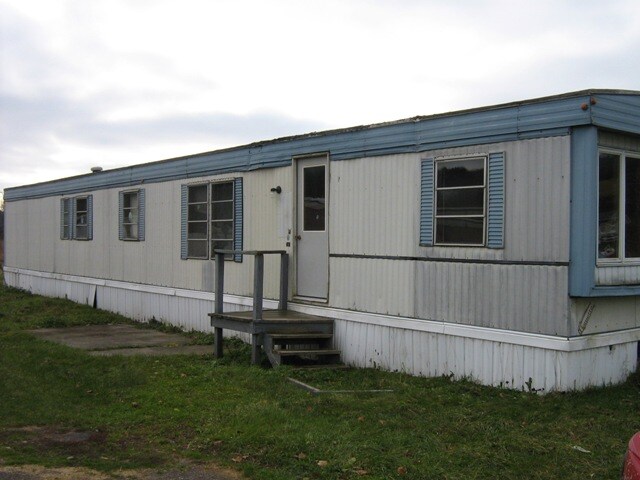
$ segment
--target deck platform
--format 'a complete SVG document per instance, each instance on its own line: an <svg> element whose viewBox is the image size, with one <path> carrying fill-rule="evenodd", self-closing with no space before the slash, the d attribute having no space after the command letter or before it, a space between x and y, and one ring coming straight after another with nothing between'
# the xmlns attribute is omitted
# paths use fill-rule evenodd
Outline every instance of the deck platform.
<svg viewBox="0 0 640 480"><path fill-rule="evenodd" d="M214 353L217 358L221 358L223 354L223 330L225 329L251 334L252 353L251 358L252 364L258 364L260 360L260 353L263 348L272 365L290 364L293 357L312 357L333 365L340 361L340 351L332 348L334 319L288 310L288 255L286 251L274 250L265 251L215 250L216 263L215 302L215 311L209 314L211 325L214 329ZM254 256L254 278L253 309L249 311L233 312L224 312L224 257L226 254ZM280 295L277 310L263 310L263 290L264 254L278 254L281 260L280 277Z"/></svg>
<svg viewBox="0 0 640 480"><path fill-rule="evenodd" d="M286 310L263 310L261 319L257 321L253 321L253 311L216 313L209 313L212 327L217 328L228 329L252 334L273 333L307 333L311 332L316 333L332 333L333 327L333 320L329 318L317 316Z"/></svg>

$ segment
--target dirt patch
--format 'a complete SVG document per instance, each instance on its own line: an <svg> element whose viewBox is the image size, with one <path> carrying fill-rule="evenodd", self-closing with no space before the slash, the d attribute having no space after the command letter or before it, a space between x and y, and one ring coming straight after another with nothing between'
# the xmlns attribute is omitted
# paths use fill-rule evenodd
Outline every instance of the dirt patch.
<svg viewBox="0 0 640 480"><path fill-rule="evenodd" d="M121 470L114 472L106 473L81 467L71 467L49 468L37 465L24 465L22 466L14 466L0 467L0 480L76 480L80 479L89 480L239 480L243 478L236 472L225 470L213 465L190 466L185 468L162 471L157 471L149 469L131 470Z"/></svg>
<svg viewBox="0 0 640 480"><path fill-rule="evenodd" d="M95 451L97 447L105 443L107 436L106 431L96 430L86 431L59 429L55 429L50 427L30 426L16 428L8 428L0 431L0 441L5 441L2 443L10 443L11 440L25 444L30 444L34 447L41 450L56 450L70 457L83 455L87 455Z"/></svg>
<svg viewBox="0 0 640 480"><path fill-rule="evenodd" d="M0 480L74 480L78 479L95 480L242 480L242 476L234 471L221 468L213 464L196 464L189 461L163 458L158 455L154 459L146 453L145 460L154 465L166 465L166 468L150 469L122 469L107 473L82 467L73 466L50 468L38 465L6 466L0 456ZM0 429L0 444L17 444L30 445L39 450L56 451L60 454L64 454L71 464L81 458L97 458L101 456L107 442L107 433L103 430L90 430L86 431L37 426ZM135 448L145 440L128 438L119 442L119 448Z"/></svg>

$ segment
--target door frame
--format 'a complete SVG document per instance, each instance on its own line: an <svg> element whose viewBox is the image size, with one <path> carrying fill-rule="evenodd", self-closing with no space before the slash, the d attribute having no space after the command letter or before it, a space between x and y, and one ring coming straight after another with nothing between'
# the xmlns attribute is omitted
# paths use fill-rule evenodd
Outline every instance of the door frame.
<svg viewBox="0 0 640 480"><path fill-rule="evenodd" d="M330 221L330 192L331 184L330 153L325 151L311 153L292 156L292 191L294 194L294 200L292 204L292 261L290 264L293 298L299 301L314 303L327 304L329 300L330 288ZM325 230L327 237L327 294L326 298L319 298L302 296L298 294L298 243L297 236L301 227L298 221L298 202L299 198L298 191L299 183L298 173L300 161L315 159L320 158L326 159L326 163L325 220Z"/></svg>

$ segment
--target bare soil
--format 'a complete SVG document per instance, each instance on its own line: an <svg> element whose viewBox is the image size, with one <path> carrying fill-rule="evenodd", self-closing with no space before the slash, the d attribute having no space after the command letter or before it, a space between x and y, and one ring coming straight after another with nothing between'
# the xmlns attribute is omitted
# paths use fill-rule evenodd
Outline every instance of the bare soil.
<svg viewBox="0 0 640 480"><path fill-rule="evenodd" d="M213 464L197 464L183 460L176 461L174 465L161 469L123 469L107 473L82 467L47 467L39 465L23 465L15 466L3 465L3 461L0 456L0 480L75 480L79 479L94 480L240 480L244 477L231 470L223 469ZM28 442L40 449L63 449L71 459L81 455L87 457L100 456L102 446L106 439L106 433L99 431L85 431L53 429L49 427L28 426L0 431L0 437L5 437L18 435L22 442ZM165 463L159 460L158 464Z"/></svg>
<svg viewBox="0 0 640 480"><path fill-rule="evenodd" d="M89 480L239 480L243 478L236 473L210 465L194 466L166 471L155 471L150 469L128 470L121 470L114 472L106 473L81 467L68 467L48 468L37 465L0 466L0 480L76 480L80 479Z"/></svg>

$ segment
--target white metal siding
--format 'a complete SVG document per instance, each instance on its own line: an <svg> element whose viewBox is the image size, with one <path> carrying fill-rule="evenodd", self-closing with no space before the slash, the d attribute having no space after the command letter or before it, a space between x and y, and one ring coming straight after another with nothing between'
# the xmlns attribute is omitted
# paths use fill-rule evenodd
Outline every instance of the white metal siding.
<svg viewBox="0 0 640 480"><path fill-rule="evenodd" d="M552 334L566 334L568 325L567 268L569 257L569 190L570 138L566 136L433 151L422 154L405 154L332 163L330 252L338 257L331 258L330 305L336 307L371 312ZM466 156L492 152L505 152L505 249L494 249L471 247L419 247L420 160L427 157ZM407 257L466 259L507 262L507 264L476 264L406 260ZM365 258L345 258L339 255L359 255ZM366 258L383 255L389 259ZM509 261L523 264L508 265ZM390 257L406 257L395 260Z"/></svg>
<svg viewBox="0 0 640 480"><path fill-rule="evenodd" d="M450 375L457 379L470 378L483 384L523 390L534 389L542 393L621 383L635 368L637 355L635 342L569 352L552 350L493 341L414 331L379 325L341 321L336 321L336 344L342 351L343 361L350 365L396 371L427 377Z"/></svg>
<svg viewBox="0 0 640 480"><path fill-rule="evenodd" d="M588 298L579 298L571 299L570 311L571 325L570 335L589 334L604 332L610 332L633 328L640 327L640 297L634 296L626 297Z"/></svg>
<svg viewBox="0 0 640 480"><path fill-rule="evenodd" d="M640 266L636 265L620 265L618 266L599 266L595 267L595 281L596 285L632 285L640 283Z"/></svg>
<svg viewBox="0 0 640 480"><path fill-rule="evenodd" d="M59 198L17 202L6 202L5 207L5 222L4 261L5 265L38 270L51 271L56 263L54 247L54 242L59 240L60 225Z"/></svg>
<svg viewBox="0 0 640 480"><path fill-rule="evenodd" d="M433 151L420 154L408 154L369 158L331 163L331 253L338 254L393 255L400 256L424 256L448 258L495 259L558 262L567 262L569 255L569 194L570 138L566 136ZM420 159L430 157L478 155L492 152L505 152L505 249L501 250L472 247L419 247Z"/></svg>
<svg viewBox="0 0 640 480"><path fill-rule="evenodd" d="M146 230L145 241L119 241L118 236L118 193L121 189L100 190L93 192L93 241L61 240L59 233L59 197L8 202L7 209L6 265L33 270L197 290L211 290L216 266L212 261L180 260L180 186L189 180L146 184ZM244 241L245 249L285 249L286 235L280 234L291 228L289 216L283 214L282 208L291 208L292 177L289 168L263 170L245 178L244 193ZM249 296L252 292L253 257L245 256L243 263L226 262L225 292ZM265 298L277 298L279 291L279 256L267 256L265 263ZM233 178L231 174L217 177L198 178L197 182ZM271 188L280 184L285 191L280 195L270 192ZM289 218L289 226L283 219Z"/></svg>
<svg viewBox="0 0 640 480"><path fill-rule="evenodd" d="M375 367L425 376L451 375L455 378L468 377L485 384L525 390L530 387L541 392L578 389L621 382L635 369L640 329L627 330L623 333L596 334L583 338L565 338L532 334L520 334L503 330L464 326L399 317L382 316L314 306L293 304L291 308L309 313L330 315L335 318L335 347L342 349L342 358L346 363L361 367ZM42 294L67 297L83 303L92 303L95 294L98 306L144 321L154 318L190 329L211 331L207 314L211 309L215 297L211 293L141 285L90 278L21 270L9 267L5 273L6 283ZM225 296L225 310L232 311L250 308L250 301L242 297ZM267 301L267 306L274 308L276 301Z"/></svg>
<svg viewBox="0 0 640 480"><path fill-rule="evenodd" d="M330 252L340 254L357 254L411 256L416 254L419 237L420 177L420 156L416 154L405 154L336 162L331 162L330 201Z"/></svg>
<svg viewBox="0 0 640 480"><path fill-rule="evenodd" d="M568 262L569 175L569 137L554 137L541 139L441 150L420 154L403 154L331 163L329 220L331 254L401 257L422 257L529 262ZM477 265L368 258L332 258L330 264L330 306L364 311L553 334L567 332L566 268L554 266ZM12 202L7 207L7 265L36 270L195 290L212 290L215 267L212 261L180 260L180 186L188 181L173 181L146 185L146 240L142 242L118 241L118 189L94 191L94 237L92 241L59 240L59 197ZM492 152L506 152L505 248L419 247L420 160L426 156L461 156ZM291 168L276 168L244 174L244 249L292 249L286 246L292 224L294 180ZM226 262L225 292L241 295L252 294L253 257L245 256L243 263ZM265 297L278 297L278 256L265 257ZM193 179L199 181L230 179L231 175ZM280 195L270 191L277 185L284 189ZM21 222L19 218L43 219L39 221Z"/></svg>
<svg viewBox="0 0 640 480"><path fill-rule="evenodd" d="M567 291L567 267L534 266L526 265L498 265L349 258L331 258L332 280L331 287L332 306L339 308L481 326L555 335L567 335L568 316L569 310Z"/></svg>

